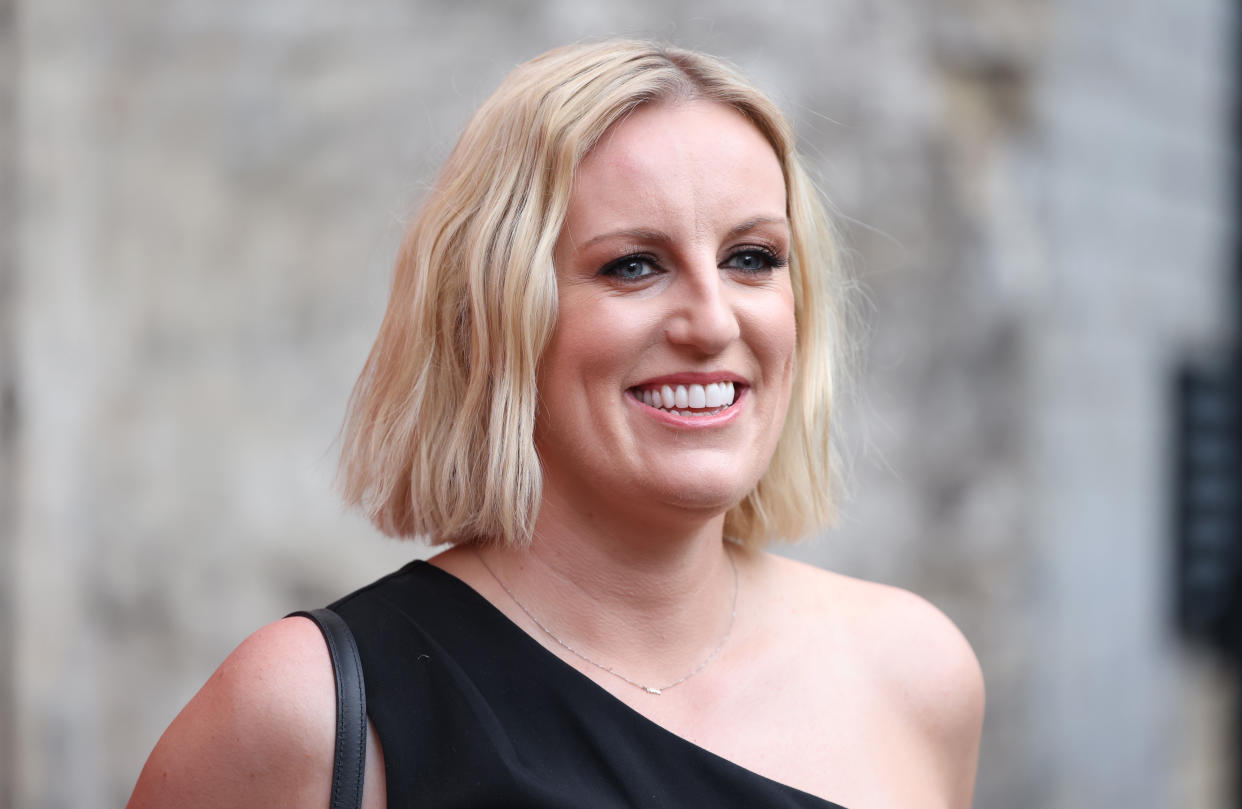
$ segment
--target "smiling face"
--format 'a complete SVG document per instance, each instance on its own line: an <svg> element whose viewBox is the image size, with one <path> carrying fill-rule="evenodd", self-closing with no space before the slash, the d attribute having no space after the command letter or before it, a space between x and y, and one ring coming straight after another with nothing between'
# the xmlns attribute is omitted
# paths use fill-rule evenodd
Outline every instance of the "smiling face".
<svg viewBox="0 0 1242 809"><path fill-rule="evenodd" d="M793 295L787 267L790 238L783 171L771 145L749 121L726 105L700 100L643 106L610 129L578 168L565 222L555 252L559 312L555 332L540 362L536 443L543 466L545 498L557 497L583 510L638 516L670 511L720 515L748 494L766 469L782 429L793 377L796 334Z"/></svg>

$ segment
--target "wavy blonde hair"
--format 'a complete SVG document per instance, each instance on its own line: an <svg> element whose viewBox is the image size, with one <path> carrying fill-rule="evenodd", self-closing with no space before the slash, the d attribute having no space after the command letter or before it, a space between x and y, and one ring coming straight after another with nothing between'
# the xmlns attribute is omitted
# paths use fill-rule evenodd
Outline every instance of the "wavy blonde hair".
<svg viewBox="0 0 1242 809"><path fill-rule="evenodd" d="M754 489L726 514L725 534L750 545L798 537L832 521L836 488L829 435L834 363L841 314L831 284L838 268L833 235L822 205L797 156L792 128L775 105L728 64L700 53L642 41L611 41L558 48L517 67L473 116L408 231L399 252L388 306L377 338L354 389L343 429L341 483L346 502L361 507L382 532L396 536L420 536L434 543L485 540L520 545L530 541L541 498L541 465L534 445L538 364L554 328L558 306L553 251L564 221L577 166L607 129L636 107L657 102L702 99L726 104L749 119L771 144L783 167L792 240L790 263L797 327L797 367L787 419L770 465Z"/></svg>

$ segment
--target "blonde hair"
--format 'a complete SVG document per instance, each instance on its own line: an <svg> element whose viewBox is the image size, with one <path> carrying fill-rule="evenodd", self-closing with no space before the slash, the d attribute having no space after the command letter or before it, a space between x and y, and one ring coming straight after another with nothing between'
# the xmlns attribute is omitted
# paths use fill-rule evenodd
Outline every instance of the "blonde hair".
<svg viewBox="0 0 1242 809"><path fill-rule="evenodd" d="M728 105L748 118L770 142L783 167L792 240L790 267L797 327L797 370L786 422L769 467L754 489L726 514L725 534L752 546L777 538L793 539L832 521L836 486L828 430L839 314L830 283L837 267L834 240L824 209L797 156L791 127L774 104L731 67L710 56L644 41L612 41L560 47L515 68L471 119L400 247L387 311L375 343L353 391L343 431L341 482L346 502L360 506L382 532L397 536L420 536L434 543L488 540L520 545L530 541L541 496L541 468L534 444L538 364L554 328L558 301L552 254L565 217L576 167L608 128L636 107L659 101L706 99Z"/></svg>

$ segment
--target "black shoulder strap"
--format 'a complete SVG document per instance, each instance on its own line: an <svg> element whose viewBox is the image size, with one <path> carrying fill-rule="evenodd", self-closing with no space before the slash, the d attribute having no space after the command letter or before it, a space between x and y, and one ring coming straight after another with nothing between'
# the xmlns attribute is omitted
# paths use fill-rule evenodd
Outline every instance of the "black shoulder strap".
<svg viewBox="0 0 1242 809"><path fill-rule="evenodd" d="M295 612L288 617L301 616L312 620L324 635L330 655L334 674L337 701L336 736L332 785L329 809L361 809L364 778L367 725L364 681L358 649L352 633L343 619L329 608Z"/></svg>

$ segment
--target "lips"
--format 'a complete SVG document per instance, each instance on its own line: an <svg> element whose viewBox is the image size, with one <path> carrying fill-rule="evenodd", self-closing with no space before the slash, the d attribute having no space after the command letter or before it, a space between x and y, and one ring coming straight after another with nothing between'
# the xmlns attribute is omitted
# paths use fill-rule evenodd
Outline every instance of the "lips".
<svg viewBox="0 0 1242 809"><path fill-rule="evenodd" d="M631 388L631 393L645 405L670 413L686 416L704 416L722 412L734 404L740 385L729 378L705 383L653 382Z"/></svg>

